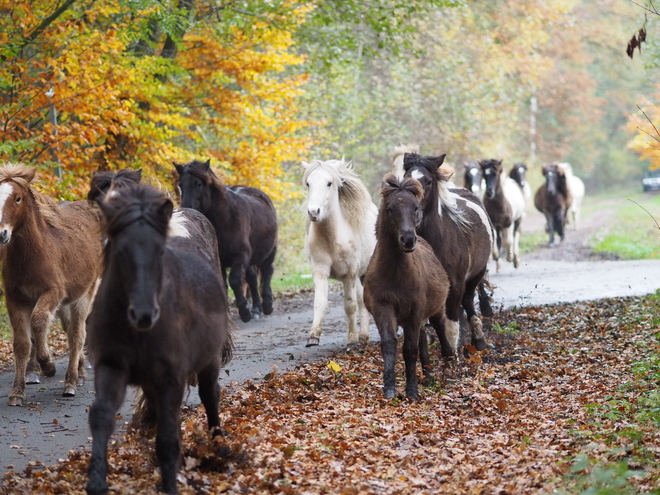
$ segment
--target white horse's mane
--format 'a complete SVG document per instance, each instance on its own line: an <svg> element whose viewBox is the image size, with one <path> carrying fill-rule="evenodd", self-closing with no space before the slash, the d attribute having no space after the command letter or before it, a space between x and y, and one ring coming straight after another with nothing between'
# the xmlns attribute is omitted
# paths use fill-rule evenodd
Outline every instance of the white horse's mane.
<svg viewBox="0 0 660 495"><path fill-rule="evenodd" d="M355 229L359 229L363 225L365 217L365 213L370 209L372 202L371 196L367 189L358 177L354 169L352 162L346 162L343 158L339 160L313 160L306 169L303 176L303 183L305 183L311 173L320 168L329 173L338 184L338 196L341 208L350 225Z"/></svg>

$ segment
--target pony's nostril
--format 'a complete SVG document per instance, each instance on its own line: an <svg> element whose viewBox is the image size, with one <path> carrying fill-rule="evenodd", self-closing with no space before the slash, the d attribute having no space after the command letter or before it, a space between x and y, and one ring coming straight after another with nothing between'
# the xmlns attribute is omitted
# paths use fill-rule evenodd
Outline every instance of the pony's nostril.
<svg viewBox="0 0 660 495"><path fill-rule="evenodd" d="M134 323L138 322L137 321L137 315L134 308L133 307L129 307L128 312L128 316L130 321Z"/></svg>

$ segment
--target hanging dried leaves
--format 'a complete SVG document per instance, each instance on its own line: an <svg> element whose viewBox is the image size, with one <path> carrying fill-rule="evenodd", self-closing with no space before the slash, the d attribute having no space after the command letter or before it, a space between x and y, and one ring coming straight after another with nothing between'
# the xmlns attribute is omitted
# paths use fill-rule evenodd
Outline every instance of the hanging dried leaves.
<svg viewBox="0 0 660 495"><path fill-rule="evenodd" d="M643 26L637 33L633 35L628 44L626 51L627 55L632 59L634 54L634 49L635 51L636 47L641 55L641 44L646 41L646 31Z"/></svg>

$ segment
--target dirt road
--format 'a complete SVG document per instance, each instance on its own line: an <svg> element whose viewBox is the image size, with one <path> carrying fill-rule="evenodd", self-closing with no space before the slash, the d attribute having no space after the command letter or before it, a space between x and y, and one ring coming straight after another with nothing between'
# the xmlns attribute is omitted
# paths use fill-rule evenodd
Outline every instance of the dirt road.
<svg viewBox="0 0 660 495"><path fill-rule="evenodd" d="M660 261L626 261L604 260L590 252L584 243L608 219L601 208L599 214L584 219L578 231L569 231L564 244L555 248L541 247L535 252L522 256L521 268L515 269L506 262L500 273L495 273L494 263L490 268L490 279L497 287L493 295L495 310L505 310L514 306L535 305L619 296L641 295L653 292L659 287ZM25 469L30 464L36 467L55 463L72 449L90 447L87 411L93 400L92 376L73 399L60 397L65 364L60 360L56 377L42 379L42 384L29 386L27 406L20 408L7 407L7 395L11 388L13 373L0 373L0 464L4 471ZM245 324L236 318L236 356L221 377L222 386L230 386L252 379L256 380L276 368L283 370L311 360L326 359L344 348L346 339L345 325L340 288L334 285L320 347L305 348L306 335L311 324L313 295L310 291L282 296L277 299L273 315ZM529 211L525 226L526 232L543 229L543 220L538 213ZM130 417L131 401L127 400L120 414L119 433ZM371 341L378 341L377 329L372 324ZM194 390L188 400L193 403L199 401Z"/></svg>

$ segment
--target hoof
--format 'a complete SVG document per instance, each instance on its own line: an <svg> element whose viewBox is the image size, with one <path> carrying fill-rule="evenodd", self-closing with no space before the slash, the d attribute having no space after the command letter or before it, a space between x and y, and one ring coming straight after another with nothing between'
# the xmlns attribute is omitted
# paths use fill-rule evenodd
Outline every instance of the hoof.
<svg viewBox="0 0 660 495"><path fill-rule="evenodd" d="M25 397L23 396L10 396L8 400L8 405L11 406L23 406L25 401Z"/></svg>
<svg viewBox="0 0 660 495"><path fill-rule="evenodd" d="M252 319L252 315L249 309L245 308L239 308L239 313L240 317L243 322L248 322Z"/></svg>
<svg viewBox="0 0 660 495"><path fill-rule="evenodd" d="M42 374L47 377L52 377L55 375L56 371L56 367L54 362L50 361L42 364L41 365Z"/></svg>
<svg viewBox="0 0 660 495"><path fill-rule="evenodd" d="M85 378L83 376L79 376L79 377L77 381L77 386L80 387L84 386L85 382Z"/></svg>
<svg viewBox="0 0 660 495"><path fill-rule="evenodd" d="M64 397L74 397L76 394L76 389L77 388L72 385L68 384L66 384L62 395Z"/></svg>
<svg viewBox="0 0 660 495"><path fill-rule="evenodd" d="M390 399L394 398L395 394L395 389L393 388L384 388L383 393L385 399Z"/></svg>
<svg viewBox="0 0 660 495"><path fill-rule="evenodd" d="M406 395L409 400L413 401L417 401L419 400L419 396L417 392L408 392Z"/></svg>
<svg viewBox="0 0 660 495"><path fill-rule="evenodd" d="M359 344L363 346L367 345L369 342L369 335L363 336L362 334L359 338Z"/></svg>
<svg viewBox="0 0 660 495"><path fill-rule="evenodd" d="M486 344L484 339L472 339L471 341L472 345L476 348L477 351L482 351L486 349Z"/></svg>
<svg viewBox="0 0 660 495"><path fill-rule="evenodd" d="M306 347L309 347L318 346L320 341L319 338L315 337L309 337L306 344Z"/></svg>
<svg viewBox="0 0 660 495"><path fill-rule="evenodd" d="M347 346L346 350L348 351L352 351L356 350L360 348L360 344L358 343L348 343Z"/></svg>
<svg viewBox="0 0 660 495"><path fill-rule="evenodd" d="M266 302L264 300L263 305L263 311L264 315L268 315L272 314L273 310L273 308L272 303Z"/></svg>
<svg viewBox="0 0 660 495"><path fill-rule="evenodd" d="M40 379L39 375L35 372L28 372L26 376L26 384L38 384L40 383Z"/></svg>
<svg viewBox="0 0 660 495"><path fill-rule="evenodd" d="M251 315L252 319L256 320L260 319L261 316L261 312L257 310L252 310Z"/></svg>

